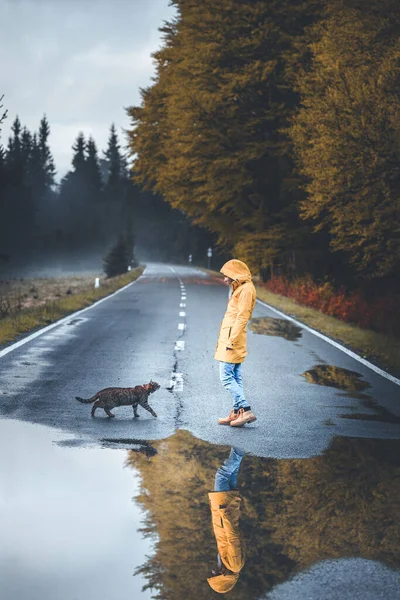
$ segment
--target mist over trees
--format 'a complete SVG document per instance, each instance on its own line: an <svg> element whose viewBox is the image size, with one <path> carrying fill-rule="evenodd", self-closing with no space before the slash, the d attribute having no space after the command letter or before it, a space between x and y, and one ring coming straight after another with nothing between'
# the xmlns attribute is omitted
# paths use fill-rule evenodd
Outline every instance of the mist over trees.
<svg viewBox="0 0 400 600"><path fill-rule="evenodd" d="M56 184L56 169L50 147L51 130L47 118L43 115L37 132L29 132L17 116L12 124L11 135L5 148L0 145L0 263L5 266L23 261L29 264L50 263L58 259L72 265L78 260L85 265L85 257L95 257L100 269L107 252L122 238L128 241L131 258L146 259L150 253L152 260L169 260L183 262L194 247L202 252L195 257L204 262L207 246L214 243L211 235L191 225L181 211L174 210L159 197L143 192L133 182L128 162L119 140L115 125L111 125L107 148L103 151L99 150L94 139L79 132L72 147L71 168L60 182Z"/></svg>
<svg viewBox="0 0 400 600"><path fill-rule="evenodd" d="M394 285L400 262L400 199L399 38L400 6L392 0L274 0L252 1L172 0L178 16L162 26L163 46L154 55L157 73L153 84L142 91L142 104L128 109L132 125L128 135L138 184L163 196L172 206L186 212L197 223L216 234L221 248L246 261L252 269L267 277L277 272L290 276L310 273L317 279L329 278L339 284L370 287Z"/></svg>

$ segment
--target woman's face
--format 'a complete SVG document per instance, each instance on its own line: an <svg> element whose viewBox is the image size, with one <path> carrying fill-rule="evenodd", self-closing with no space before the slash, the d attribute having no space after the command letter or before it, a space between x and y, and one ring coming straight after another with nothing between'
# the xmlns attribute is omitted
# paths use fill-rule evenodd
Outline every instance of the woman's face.
<svg viewBox="0 0 400 600"><path fill-rule="evenodd" d="M233 281L234 280L226 276L224 278L224 283L229 284L227 285L231 285L231 284Z"/></svg>

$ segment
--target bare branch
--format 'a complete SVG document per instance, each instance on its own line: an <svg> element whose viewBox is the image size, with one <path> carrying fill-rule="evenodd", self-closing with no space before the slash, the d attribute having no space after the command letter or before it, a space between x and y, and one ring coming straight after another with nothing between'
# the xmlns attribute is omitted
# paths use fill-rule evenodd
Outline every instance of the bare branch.
<svg viewBox="0 0 400 600"><path fill-rule="evenodd" d="M2 115L0 114L0 127L1 125L7 117L8 113L8 112L7 108ZM3 100L4 96L3 94L0 98L0 102ZM3 108L3 104L0 104L0 112L1 114L1 109ZM1 132L1 128L0 130Z"/></svg>

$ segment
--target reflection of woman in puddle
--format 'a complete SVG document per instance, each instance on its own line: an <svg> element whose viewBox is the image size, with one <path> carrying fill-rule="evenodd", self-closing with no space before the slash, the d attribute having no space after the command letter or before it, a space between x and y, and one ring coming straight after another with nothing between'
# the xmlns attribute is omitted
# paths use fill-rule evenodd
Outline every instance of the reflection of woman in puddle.
<svg viewBox="0 0 400 600"><path fill-rule="evenodd" d="M208 494L212 516L212 523L218 550L218 566L212 570L212 576L207 580L212 589L220 593L226 593L234 587L239 577L239 573L244 565L244 548L239 529L239 522L241 498L236 488L237 476L244 453L238 449L232 448L229 457L216 472L214 491Z"/></svg>

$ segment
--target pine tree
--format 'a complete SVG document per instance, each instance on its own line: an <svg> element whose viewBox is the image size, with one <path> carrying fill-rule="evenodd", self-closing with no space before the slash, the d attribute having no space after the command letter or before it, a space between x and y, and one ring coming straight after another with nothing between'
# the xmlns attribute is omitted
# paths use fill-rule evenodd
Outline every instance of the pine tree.
<svg viewBox="0 0 400 600"><path fill-rule="evenodd" d="M64 225L68 232L70 244L77 248L92 247L99 244L103 245L107 241L104 236L102 216L103 184L96 143L92 137L86 142L84 134L80 131L73 145L72 170L62 179L60 187L60 202L64 212Z"/></svg>
<svg viewBox="0 0 400 600"><path fill-rule="evenodd" d="M99 202L101 198L102 188L102 181L98 157L97 148L96 144L92 137L90 137L87 144L86 173L89 189L90 195L95 202Z"/></svg>
<svg viewBox="0 0 400 600"><path fill-rule="evenodd" d="M122 165L122 158L115 126L113 123L111 126L107 149L104 153L108 168L107 171L107 179L105 189L108 201L113 202L118 202L120 198L122 181L124 175Z"/></svg>
<svg viewBox="0 0 400 600"><path fill-rule="evenodd" d="M110 128L110 132L107 149L104 153L104 158L102 162L102 171L104 175L105 182L104 187L104 196L103 219L106 225L106 231L108 236L121 235L124 231L127 236L132 234L134 228L133 209L131 201L132 197L132 186L129 180L127 162L121 151L117 133L114 123Z"/></svg>
<svg viewBox="0 0 400 600"><path fill-rule="evenodd" d="M26 127L22 127L19 117L17 116L11 128L12 134L9 139L8 145L5 157L5 170L7 174L7 184L3 198L3 213L5 217L3 229L1 233L4 245L13 253L20 253L25 251L27 247L32 245L32 228L35 211L33 192L30 179L31 171L32 136Z"/></svg>
<svg viewBox="0 0 400 600"><path fill-rule="evenodd" d="M12 180L21 182L23 177L23 160L21 146L21 137L22 129L21 122L18 116L15 119L11 129L13 134L9 138L7 153L7 161L11 174Z"/></svg>
<svg viewBox="0 0 400 600"><path fill-rule="evenodd" d="M38 138L38 145L40 153L40 161L41 177L43 178L42 189L44 193L50 190L54 184L54 182L56 171L53 157L48 144L48 140L50 133L50 127L45 114L40 122Z"/></svg>
<svg viewBox="0 0 400 600"><path fill-rule="evenodd" d="M85 180L86 197L85 202L89 208L90 212L90 216L87 223L87 229L89 238L94 242L100 242L102 239L101 212L101 203L103 191L102 179L100 169L96 144L91 136L87 142L86 153Z"/></svg>
<svg viewBox="0 0 400 600"><path fill-rule="evenodd" d="M2 190L1 213L4 217L5 229L2 235L3 243L16 254L23 252L29 247L31 257L38 243L38 227L37 216L46 195L51 192L51 187L54 182L54 164L47 143L49 128L46 121L42 120L39 133L32 134L27 128L22 126L18 116L12 125L12 134L9 140L7 151L2 151L2 165L1 170Z"/></svg>
<svg viewBox="0 0 400 600"><path fill-rule="evenodd" d="M88 244L88 231L91 222L90 207L87 196L86 145L84 134L80 131L72 147L73 152L72 163L72 170L62 179L60 187L60 202L64 215L64 225L68 232L70 244L76 248L81 248Z"/></svg>
<svg viewBox="0 0 400 600"><path fill-rule="evenodd" d="M85 171L86 155L85 157L86 143L85 138L83 132L80 132L78 135L74 144L72 147L74 154L72 160L72 164L75 175L84 176Z"/></svg>
<svg viewBox="0 0 400 600"><path fill-rule="evenodd" d="M116 244L113 245L104 260L104 270L108 278L109 277L113 277L126 272L129 265L131 264L132 248L129 241L122 236L120 236Z"/></svg>

